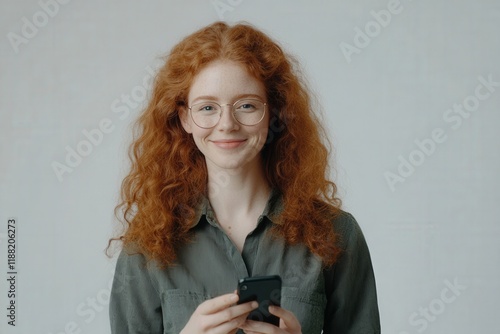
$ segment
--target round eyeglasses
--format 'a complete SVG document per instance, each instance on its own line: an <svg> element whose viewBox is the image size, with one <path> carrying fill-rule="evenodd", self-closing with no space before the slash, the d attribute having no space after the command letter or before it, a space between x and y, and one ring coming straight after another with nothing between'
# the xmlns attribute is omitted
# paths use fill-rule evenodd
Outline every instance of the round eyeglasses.
<svg viewBox="0 0 500 334"><path fill-rule="evenodd" d="M222 106L226 105L231 106L232 115L237 122L243 125L250 126L258 124L264 118L267 104L257 99L241 99L232 104L221 105L215 102L202 102L196 103L189 107L191 117L194 123L201 128L207 129L215 127L219 121L222 115Z"/></svg>

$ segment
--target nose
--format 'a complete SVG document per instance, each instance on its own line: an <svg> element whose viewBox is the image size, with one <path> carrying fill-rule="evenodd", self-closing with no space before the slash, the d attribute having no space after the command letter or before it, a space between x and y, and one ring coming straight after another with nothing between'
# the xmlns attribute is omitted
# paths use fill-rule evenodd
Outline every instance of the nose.
<svg viewBox="0 0 500 334"><path fill-rule="evenodd" d="M228 104L221 106L221 112L220 119L218 123L218 126L219 130L229 131L234 130L238 130L236 129L240 126L239 125L235 118L233 114L233 109L232 105Z"/></svg>

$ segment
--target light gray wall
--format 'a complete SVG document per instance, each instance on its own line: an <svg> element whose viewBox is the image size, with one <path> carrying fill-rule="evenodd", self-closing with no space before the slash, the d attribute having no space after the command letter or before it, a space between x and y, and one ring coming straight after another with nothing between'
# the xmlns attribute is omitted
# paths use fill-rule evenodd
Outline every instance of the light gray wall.
<svg viewBox="0 0 500 334"><path fill-rule="evenodd" d="M107 307L113 263L102 254L113 228L113 210L127 165L125 151L129 140L130 124L145 103L144 94L160 57L185 35L220 18L231 22L247 20L279 40L288 51L298 57L324 111L324 118L336 148L336 177L346 209L355 215L364 231L371 250L377 280L383 332L395 334L434 333L497 333L498 301L500 297L499 139L500 103L500 1L472 0L282 1L221 0L217 1L112 1L44 0L14 1L2 0L0 6L0 148L0 229L2 278L7 275L7 223L9 216L17 220L17 324L16 328L7 325L7 280L1 279L1 333L109 333ZM53 164L66 165L68 148L90 153L57 176ZM88 145L83 130L95 133L95 144ZM93 130L101 126L102 140ZM126 95L133 96L128 105Z"/></svg>

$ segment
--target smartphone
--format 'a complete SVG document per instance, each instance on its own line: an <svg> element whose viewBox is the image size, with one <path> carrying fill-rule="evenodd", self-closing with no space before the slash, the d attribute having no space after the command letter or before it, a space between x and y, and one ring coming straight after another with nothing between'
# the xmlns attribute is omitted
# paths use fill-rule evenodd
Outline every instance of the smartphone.
<svg viewBox="0 0 500 334"><path fill-rule="evenodd" d="M269 305L280 306L281 296L281 288L282 282L280 276L276 275L271 276L260 276L243 278L239 280L237 292L238 292L239 298L238 304L256 300L259 304L259 307L251 312L246 319L266 322L279 327L279 318L269 313L268 309Z"/></svg>

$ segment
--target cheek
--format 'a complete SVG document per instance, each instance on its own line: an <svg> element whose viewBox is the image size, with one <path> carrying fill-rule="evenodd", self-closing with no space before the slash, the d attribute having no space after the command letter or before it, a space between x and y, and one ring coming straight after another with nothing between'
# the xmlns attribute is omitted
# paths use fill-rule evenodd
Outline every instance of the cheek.
<svg viewBox="0 0 500 334"><path fill-rule="evenodd" d="M203 129L197 128L195 130L194 128L191 134L195 143L198 148L198 149L202 150L202 146L204 145L204 140L210 133L211 132Z"/></svg>
<svg viewBox="0 0 500 334"><path fill-rule="evenodd" d="M199 149L197 150L203 151L202 143L200 139L201 138L199 138L195 136L193 136L193 139L195 143L197 148Z"/></svg>
<svg viewBox="0 0 500 334"><path fill-rule="evenodd" d="M264 126L262 126L257 129L254 130L252 134L253 138L252 143L253 148L258 152L262 150L263 146L267 143L268 139L268 128L267 123L265 127L263 123L262 125Z"/></svg>
<svg viewBox="0 0 500 334"><path fill-rule="evenodd" d="M266 128L261 128L259 131L259 133L260 141L265 143L268 135L269 130L268 127L264 127Z"/></svg>
<svg viewBox="0 0 500 334"><path fill-rule="evenodd" d="M196 126L192 128L192 136L196 139L202 139L206 137L210 134L211 130L209 129L203 129Z"/></svg>

